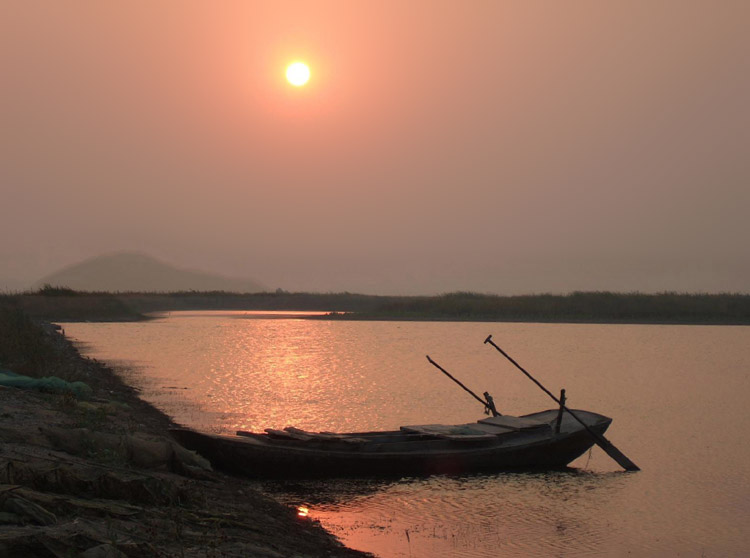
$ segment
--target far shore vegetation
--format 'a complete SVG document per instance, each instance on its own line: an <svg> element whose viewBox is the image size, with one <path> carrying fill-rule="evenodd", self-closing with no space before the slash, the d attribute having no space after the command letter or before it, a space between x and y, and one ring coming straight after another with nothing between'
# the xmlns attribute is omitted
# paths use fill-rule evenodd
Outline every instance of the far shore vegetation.
<svg viewBox="0 0 750 558"><path fill-rule="evenodd" d="M348 293L314 293L278 291L251 293L209 292L189 291L165 293L122 292L118 293L76 291L63 286L46 285L37 291L0 295L0 304L15 307L34 318L52 321L130 321L146 319L149 313L190 310L305 311L327 312L326 319L353 320L419 320L600 323L750 324L750 294L717 294L580 292L561 295L549 294L506 296L465 292L457 292L434 296L385 296Z"/></svg>

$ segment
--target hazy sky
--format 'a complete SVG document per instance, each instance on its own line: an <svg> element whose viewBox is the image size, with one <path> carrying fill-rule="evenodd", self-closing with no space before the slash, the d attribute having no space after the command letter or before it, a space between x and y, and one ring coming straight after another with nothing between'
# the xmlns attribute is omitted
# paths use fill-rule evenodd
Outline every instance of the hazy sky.
<svg viewBox="0 0 750 558"><path fill-rule="evenodd" d="M0 288L21 288L55 269L102 253L137 249L179 266L254 278L273 288L403 294L472 290L505 294L583 290L750 291L750 1L504 2L377 1L307 2L65 1L0 0ZM313 74L308 86L295 90L284 81L284 66L296 59L306 60Z"/></svg>

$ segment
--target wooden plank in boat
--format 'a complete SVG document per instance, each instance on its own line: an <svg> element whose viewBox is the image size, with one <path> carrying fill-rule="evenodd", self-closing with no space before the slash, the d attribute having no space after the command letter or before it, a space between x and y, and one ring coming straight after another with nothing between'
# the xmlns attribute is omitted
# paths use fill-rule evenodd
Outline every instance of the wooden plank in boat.
<svg viewBox="0 0 750 558"><path fill-rule="evenodd" d="M550 428L550 423L527 418L504 415L499 415L499 416L482 419L476 422L482 424L496 426L516 430L527 430L541 428Z"/></svg>
<svg viewBox="0 0 750 558"><path fill-rule="evenodd" d="M310 436L288 432L288 431L269 428L264 429L265 433L272 437L277 438L299 440L305 441L309 441L312 439Z"/></svg>
<svg viewBox="0 0 750 558"><path fill-rule="evenodd" d="M456 441L487 441L497 439L496 434L490 434L476 428L472 425L451 425L432 424L428 425L414 425L402 426L400 429L405 432L423 434Z"/></svg>
<svg viewBox="0 0 750 558"><path fill-rule="evenodd" d="M315 433L306 431L293 427L287 427L283 430L280 430L268 428L264 431L272 438L302 441L333 442L337 442L349 444L360 444L367 441L363 438L342 435ZM246 436L249 434L238 430L237 435Z"/></svg>
<svg viewBox="0 0 750 558"><path fill-rule="evenodd" d="M246 437L251 438L261 438L265 437L265 435L260 433L247 431L238 430L235 434L238 436Z"/></svg>
<svg viewBox="0 0 750 558"><path fill-rule="evenodd" d="M488 434L499 436L515 432L519 430L498 425L488 424L484 424L479 422L471 425L472 427Z"/></svg>
<svg viewBox="0 0 750 558"><path fill-rule="evenodd" d="M311 432L302 430L295 427L286 427L284 431L294 436L299 436L302 438L310 439L318 441L332 441L348 443L360 443L368 441L364 438L350 435L324 432Z"/></svg>

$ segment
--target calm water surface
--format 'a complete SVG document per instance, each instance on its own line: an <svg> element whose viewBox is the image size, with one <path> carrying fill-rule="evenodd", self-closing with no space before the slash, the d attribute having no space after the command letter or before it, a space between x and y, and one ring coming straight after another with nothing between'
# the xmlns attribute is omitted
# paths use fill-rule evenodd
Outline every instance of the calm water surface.
<svg viewBox="0 0 750 558"><path fill-rule="evenodd" d="M607 436L644 470L625 474L597 447L574 463L572 472L509 474L372 481L258 483L262 489L288 504L309 506L311 515L348 545L385 557L674 556L745 556L750 548L750 444L746 430L750 416L750 327L394 322L351 322L260 316L249 313L192 313L176 313L147 323L63 324L67 335L85 344L84 353L110 363L127 365L122 374L150 400L181 423L203 430L228 433L292 425L310 430L388 430L404 424L469 422L481 418L481 406L426 362L426 353L478 393L489 390L502 413L523 414L551 407L555 404L482 340L489 334L554 393L566 387L571 405L615 417Z"/></svg>

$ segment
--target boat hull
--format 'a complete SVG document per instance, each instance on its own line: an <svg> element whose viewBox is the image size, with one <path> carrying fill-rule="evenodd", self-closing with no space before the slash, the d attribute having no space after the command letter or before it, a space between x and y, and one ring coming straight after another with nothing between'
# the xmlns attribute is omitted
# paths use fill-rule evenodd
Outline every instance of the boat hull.
<svg viewBox="0 0 750 558"><path fill-rule="evenodd" d="M562 468L587 451L595 442L592 435L568 416L558 434L552 427L526 432L514 432L490 439L473 442L439 439L418 439L405 443L398 442L399 433L394 431L391 443L367 442L355 447L341 447L347 444L333 444L326 448L318 444L275 441L265 435L243 436L223 436L203 434L187 429L175 429L172 433L180 443L204 456L217 468L251 477L290 478L414 476L528 469L551 469ZM612 421L608 417L584 411L576 411L593 431L601 436ZM544 411L526 417L549 419L552 424L557 411Z"/></svg>

